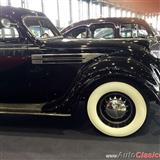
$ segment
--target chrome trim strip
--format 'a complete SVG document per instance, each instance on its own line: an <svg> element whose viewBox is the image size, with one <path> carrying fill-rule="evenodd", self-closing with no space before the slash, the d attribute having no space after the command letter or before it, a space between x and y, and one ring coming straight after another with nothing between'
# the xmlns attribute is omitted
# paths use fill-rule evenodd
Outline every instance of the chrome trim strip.
<svg viewBox="0 0 160 160"><path fill-rule="evenodd" d="M69 53L65 54L35 54L31 56L32 62L32 64L55 64L59 63L57 64L75 63L85 63L99 56L104 55L103 53L77 53L79 54L75 53Z"/></svg>
<svg viewBox="0 0 160 160"><path fill-rule="evenodd" d="M39 49L39 47L35 47L29 48L27 46L25 47L21 47L17 48L19 47L15 47L11 48L13 47L9 48L0 48L0 50L26 50L27 49L32 50Z"/></svg>
<svg viewBox="0 0 160 160"><path fill-rule="evenodd" d="M14 115L29 115L42 116L53 116L66 117L70 117L71 115L72 114L67 114L53 113L40 113L32 112L34 113L26 112L10 112L0 111L0 114Z"/></svg>

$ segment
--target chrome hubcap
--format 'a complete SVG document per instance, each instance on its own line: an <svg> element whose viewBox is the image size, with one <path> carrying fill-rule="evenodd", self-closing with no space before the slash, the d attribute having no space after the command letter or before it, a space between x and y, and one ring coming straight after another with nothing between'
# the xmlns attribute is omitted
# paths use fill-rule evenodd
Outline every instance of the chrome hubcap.
<svg viewBox="0 0 160 160"><path fill-rule="evenodd" d="M113 118L119 118L123 117L127 110L126 100L122 100L122 97L117 98L116 95L114 98L110 97L109 96L109 100L106 100L106 106L105 111Z"/></svg>
<svg viewBox="0 0 160 160"><path fill-rule="evenodd" d="M97 112L99 116L99 117L103 122L112 127L121 127L125 126L131 122L134 118L135 114L135 106L132 100L126 95L122 93L116 92L112 92L103 96L99 101L97 107Z"/></svg>

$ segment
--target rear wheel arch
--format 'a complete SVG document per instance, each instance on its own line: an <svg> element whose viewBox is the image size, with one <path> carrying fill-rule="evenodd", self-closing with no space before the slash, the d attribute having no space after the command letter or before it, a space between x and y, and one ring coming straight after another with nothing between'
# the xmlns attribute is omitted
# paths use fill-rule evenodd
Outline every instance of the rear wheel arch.
<svg viewBox="0 0 160 160"><path fill-rule="evenodd" d="M154 96L149 89L145 86L143 81L140 81L135 78L136 77L131 77L118 75L114 75L112 76L108 76L104 77L101 79L96 80L92 83L87 86L82 90L80 94L80 98L81 100L85 99L87 101L90 95L95 88L104 83L116 81L123 82L129 84L133 86L138 90L144 95L146 99L150 99L151 100L155 98Z"/></svg>

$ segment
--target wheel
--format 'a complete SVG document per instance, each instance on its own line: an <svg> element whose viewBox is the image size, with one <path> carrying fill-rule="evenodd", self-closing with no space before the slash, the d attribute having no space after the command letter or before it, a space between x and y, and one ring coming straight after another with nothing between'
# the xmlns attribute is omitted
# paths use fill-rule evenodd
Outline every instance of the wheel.
<svg viewBox="0 0 160 160"><path fill-rule="evenodd" d="M87 110L88 116L92 124L101 132L107 135L115 137L123 137L128 136L134 133L139 130L144 123L146 119L147 115L147 107L145 99L139 91L134 87L129 84L122 82L109 82L101 85L96 88L91 94L88 100L87 106Z"/></svg>

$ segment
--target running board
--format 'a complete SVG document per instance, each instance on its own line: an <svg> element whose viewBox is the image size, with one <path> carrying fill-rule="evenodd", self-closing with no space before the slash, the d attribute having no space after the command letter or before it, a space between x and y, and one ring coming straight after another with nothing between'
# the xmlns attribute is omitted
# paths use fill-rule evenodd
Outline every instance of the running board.
<svg viewBox="0 0 160 160"><path fill-rule="evenodd" d="M4 103L0 103L0 114L18 115L30 115L45 116L54 116L69 117L72 115L70 114L66 114L62 113L64 114L58 113L49 113L41 112L42 110L42 108L44 104L16 104Z"/></svg>

